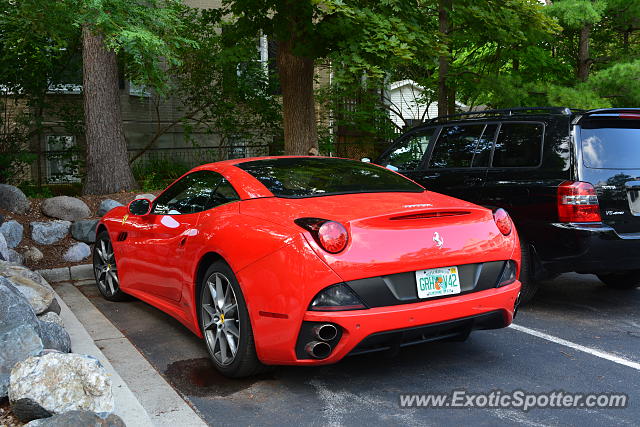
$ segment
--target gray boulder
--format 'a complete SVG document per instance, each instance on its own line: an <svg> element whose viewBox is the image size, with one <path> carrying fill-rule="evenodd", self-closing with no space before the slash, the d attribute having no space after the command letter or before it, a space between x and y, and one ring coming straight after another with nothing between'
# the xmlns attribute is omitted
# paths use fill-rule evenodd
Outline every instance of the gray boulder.
<svg viewBox="0 0 640 427"><path fill-rule="evenodd" d="M32 239L38 243L46 245L54 244L64 238L69 232L69 230L72 222L60 220L53 220L55 221L39 222L30 222Z"/></svg>
<svg viewBox="0 0 640 427"><path fill-rule="evenodd" d="M34 246L28 246L22 253L23 256L26 264L33 264L38 262L42 260L44 257L43 253L36 247Z"/></svg>
<svg viewBox="0 0 640 427"><path fill-rule="evenodd" d="M90 208L81 200L73 197L65 196L58 196L44 200L42 204L41 209L42 213L50 217L56 218L69 221L74 221L91 216L90 215Z"/></svg>
<svg viewBox="0 0 640 427"><path fill-rule="evenodd" d="M35 313L38 314L45 312L54 300L54 293L52 289L42 286L30 279L21 275L13 275L8 277L8 278L14 286L26 299Z"/></svg>
<svg viewBox="0 0 640 427"><path fill-rule="evenodd" d="M24 259L23 255L22 255L13 249L8 249L7 252L8 252L8 256L7 260L10 262L22 265L24 264Z"/></svg>
<svg viewBox="0 0 640 427"><path fill-rule="evenodd" d="M34 420L25 425L25 427L105 427L126 427L125 423L119 416L112 414L105 418L101 418L98 414L87 411L70 411L65 413L52 416L52 417Z"/></svg>
<svg viewBox="0 0 640 427"><path fill-rule="evenodd" d="M72 237L76 240L87 243L95 243L96 239L96 230L99 220L85 220L77 221L72 224L70 229Z"/></svg>
<svg viewBox="0 0 640 427"><path fill-rule="evenodd" d="M74 245L67 249L63 255L63 260L70 262L78 262L83 260L87 258L91 255L91 248L85 243L81 242Z"/></svg>
<svg viewBox="0 0 640 427"><path fill-rule="evenodd" d="M24 227L21 224L14 220L13 220L2 223L0 226L0 233L4 235L8 247L12 249L16 247L22 241Z"/></svg>
<svg viewBox="0 0 640 427"><path fill-rule="evenodd" d="M54 323L59 325L64 328L64 324L59 314L54 311L48 311L43 314L37 316L41 323L44 322Z"/></svg>
<svg viewBox="0 0 640 427"><path fill-rule="evenodd" d="M99 216L103 216L112 209L116 207L123 206L123 204L119 202L112 199L106 199L101 202L101 203L98 209L97 214Z"/></svg>
<svg viewBox="0 0 640 427"><path fill-rule="evenodd" d="M16 264L4 261L0 261L0 276L9 278L16 275L25 277L48 289L52 292L54 291L49 284L40 274L29 269L23 266L17 265Z"/></svg>
<svg viewBox="0 0 640 427"><path fill-rule="evenodd" d="M5 184L0 184L0 208L19 214L24 214L30 209L30 202L23 192L18 188L14 186Z"/></svg>
<svg viewBox="0 0 640 427"><path fill-rule="evenodd" d="M61 311L61 308L56 298L55 300L55 297L51 304L47 309L44 314L49 313L54 313L58 315L60 315Z"/></svg>
<svg viewBox="0 0 640 427"><path fill-rule="evenodd" d="M40 329L41 331L40 336L44 349L53 349L65 353L69 353L71 350L71 342L69 334L63 326L57 323L45 321L40 321Z"/></svg>
<svg viewBox="0 0 640 427"><path fill-rule="evenodd" d="M3 235L0 232L0 260L8 261L9 257L9 249L6 241Z"/></svg>
<svg viewBox="0 0 640 427"><path fill-rule="evenodd" d="M7 396L10 383L10 373L15 364L29 357L39 354L44 348L43 343L38 332L33 326L25 324L26 325L20 325L3 333L0 333L0 359L0 400Z"/></svg>
<svg viewBox="0 0 640 427"><path fill-rule="evenodd" d="M40 336L40 323L30 305L24 297L7 278L0 276L0 344L0 392L0 400L7 395L7 388L9 384L9 374L14 364L32 355L39 353L43 348Z"/></svg>
<svg viewBox="0 0 640 427"><path fill-rule="evenodd" d="M11 372L9 389L8 393L13 412L19 418L24 421L35 418L32 413L41 409L40 413L47 412L54 415L76 410L96 412L106 415L112 413L114 408L111 379L106 371L95 358L72 353L66 354L54 352L46 353L41 356L30 357L16 364Z"/></svg>

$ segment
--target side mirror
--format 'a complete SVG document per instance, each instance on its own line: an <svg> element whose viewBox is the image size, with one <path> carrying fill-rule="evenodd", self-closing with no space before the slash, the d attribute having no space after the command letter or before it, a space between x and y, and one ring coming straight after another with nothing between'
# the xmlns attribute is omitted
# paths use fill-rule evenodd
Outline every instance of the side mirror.
<svg viewBox="0 0 640 427"><path fill-rule="evenodd" d="M145 198L137 199L130 202L128 206L128 210L131 215L140 216L144 216L149 214L151 210L152 204L150 200Z"/></svg>
<svg viewBox="0 0 640 427"><path fill-rule="evenodd" d="M368 163L372 162L371 161L371 159L366 157L362 158L361 157L361 162Z"/></svg>

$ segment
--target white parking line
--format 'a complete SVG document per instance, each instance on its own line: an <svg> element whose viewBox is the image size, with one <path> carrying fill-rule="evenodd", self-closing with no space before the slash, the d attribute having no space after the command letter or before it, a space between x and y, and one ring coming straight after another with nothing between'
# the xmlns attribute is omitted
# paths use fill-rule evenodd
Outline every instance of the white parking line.
<svg viewBox="0 0 640 427"><path fill-rule="evenodd" d="M635 369L640 371L640 363L635 362L625 358L606 352L581 345L567 340L544 333L539 331L511 323L510 328L539 338L583 352L609 361Z"/></svg>

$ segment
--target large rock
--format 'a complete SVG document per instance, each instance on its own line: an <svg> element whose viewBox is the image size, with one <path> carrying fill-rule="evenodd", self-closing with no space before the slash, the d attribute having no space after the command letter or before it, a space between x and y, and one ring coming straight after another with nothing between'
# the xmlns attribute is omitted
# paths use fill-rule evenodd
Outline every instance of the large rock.
<svg viewBox="0 0 640 427"><path fill-rule="evenodd" d="M0 260L8 261L9 259L9 249L6 241L4 235L3 236L0 232Z"/></svg>
<svg viewBox="0 0 640 427"><path fill-rule="evenodd" d="M0 276L9 278L17 275L22 276L29 279L46 288L53 292L53 290L49 284L40 274L29 269L23 266L18 265L8 262L0 261Z"/></svg>
<svg viewBox="0 0 640 427"><path fill-rule="evenodd" d="M42 204L41 209L42 213L50 217L56 218L69 221L74 221L85 218L90 217L90 208L81 200L73 197L65 196L59 196L47 199Z"/></svg>
<svg viewBox="0 0 640 427"><path fill-rule="evenodd" d="M8 277L8 278L19 292L24 296L29 303L36 314L44 313L53 301L54 297L53 289L42 286L29 278L17 274Z"/></svg>
<svg viewBox="0 0 640 427"><path fill-rule="evenodd" d="M54 311L48 311L43 314L37 316L41 323L44 322L48 322L57 324L61 326L62 327L64 327L64 324L59 314Z"/></svg>
<svg viewBox="0 0 640 427"><path fill-rule="evenodd" d="M114 402L111 381L107 373L96 358L75 354L66 354L54 352L30 358L16 364L11 372L9 390L9 398L14 414L23 421L28 421L38 417L37 413L41 414L45 411L51 414L59 414L75 410L89 411L105 414L111 413L114 408Z"/></svg>
<svg viewBox="0 0 640 427"><path fill-rule="evenodd" d="M87 258L91 255L91 248L85 243L81 242L74 245L67 249L63 255L63 260L70 262L78 262L83 260Z"/></svg>
<svg viewBox="0 0 640 427"><path fill-rule="evenodd" d="M123 206L123 204L119 202L112 199L106 199L101 202L101 203L98 209L97 214L99 216L103 216L112 209L116 207Z"/></svg>
<svg viewBox="0 0 640 427"><path fill-rule="evenodd" d="M22 253L26 264L34 264L42 260L44 257L43 253L35 246L28 246Z"/></svg>
<svg viewBox="0 0 640 427"><path fill-rule="evenodd" d="M8 249L7 252L8 252L8 256L7 261L18 264L23 265L24 263L24 256L13 249Z"/></svg>
<svg viewBox="0 0 640 427"><path fill-rule="evenodd" d="M25 427L126 427L125 423L119 416L112 414L105 418L100 417L98 414L87 411L70 411L65 413L52 416L52 417L34 420L25 425Z"/></svg>
<svg viewBox="0 0 640 427"><path fill-rule="evenodd" d="M32 239L36 242L41 244L48 245L54 244L64 238L69 232L71 222L62 220L53 220L55 221L39 222L30 222Z"/></svg>
<svg viewBox="0 0 640 427"><path fill-rule="evenodd" d="M7 278L0 276L0 396L0 400L7 395L7 389L9 382L9 373L14 364L32 355L39 353L43 348L40 336L40 323L33 310L25 298Z"/></svg>
<svg viewBox="0 0 640 427"><path fill-rule="evenodd" d="M69 353L71 350L71 342L69 334L64 327L57 323L45 321L40 321L40 336L44 349L51 349L59 351L63 353Z"/></svg>
<svg viewBox="0 0 640 427"><path fill-rule="evenodd" d="M4 235L8 247L12 249L16 247L21 241L23 237L23 232L24 228L21 224L14 220L13 220L2 223L0 226L0 233Z"/></svg>
<svg viewBox="0 0 640 427"><path fill-rule="evenodd" d="M83 220L75 222L72 224L70 229L72 237L76 240L87 243L95 243L96 239L96 230L99 220Z"/></svg>
<svg viewBox="0 0 640 427"><path fill-rule="evenodd" d="M44 348L43 343L39 334L33 326L25 324L16 327L0 334L0 400L7 396L10 383L10 373L15 364L29 357L39 354Z"/></svg>
<svg viewBox="0 0 640 427"><path fill-rule="evenodd" d="M0 184L0 208L19 214L24 214L30 209L30 202L23 192L18 188L14 186L5 184Z"/></svg>

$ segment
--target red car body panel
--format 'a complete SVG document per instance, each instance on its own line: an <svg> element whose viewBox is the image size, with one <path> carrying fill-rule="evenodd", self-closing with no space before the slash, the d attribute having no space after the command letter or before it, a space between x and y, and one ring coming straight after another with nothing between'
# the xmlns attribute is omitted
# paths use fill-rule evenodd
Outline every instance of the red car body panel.
<svg viewBox="0 0 640 427"><path fill-rule="evenodd" d="M108 230L115 252L122 291L141 299L170 314L202 338L197 313L197 289L198 271L203 261L213 254L225 260L236 274L248 307L258 358L266 364L324 364L339 361L369 334L457 319L498 310L503 313L505 326L511 323L520 287L518 280L507 286L433 300L425 300L415 303L340 312L319 312L307 310L311 301L322 289L341 282L424 269L511 259L520 265L520 249L515 229L506 237L499 232L490 210L436 193L367 193L293 199L277 198L254 177L234 165L252 158L204 165L193 170L214 170L229 180L241 199L197 214L133 216L123 207L113 209L103 217L97 231ZM343 327L342 338L329 357L323 360L301 359L296 356L295 347L303 321L327 321ZM318 217L340 222L347 228L350 238L346 249L337 254L330 254L321 248L309 232L292 222L300 217ZM414 214L431 214L435 212L463 212L459 215L414 219L396 218ZM444 237L444 244L438 247L432 238L435 229Z"/></svg>

